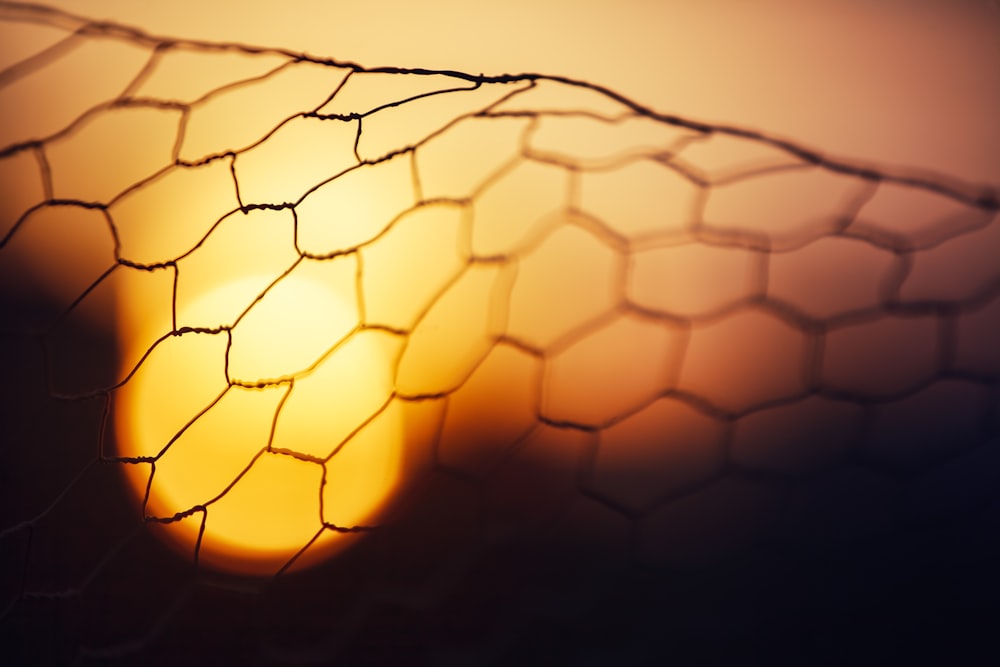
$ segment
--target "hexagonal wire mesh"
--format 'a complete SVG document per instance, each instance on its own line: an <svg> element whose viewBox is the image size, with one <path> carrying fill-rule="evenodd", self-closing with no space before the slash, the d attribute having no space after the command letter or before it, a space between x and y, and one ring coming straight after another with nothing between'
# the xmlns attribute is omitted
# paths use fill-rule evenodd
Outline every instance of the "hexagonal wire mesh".
<svg viewBox="0 0 1000 667"><path fill-rule="evenodd" d="M125 27L4 3L5 19L39 29L39 38L0 73L5 118L1 133L4 402L3 642L10 663L171 663L204 659L260 663L524 661L556 651L566 660L720 659L771 654L774 640L814 655L843 656L876 637L862 626L913 601L912 580L978 619L989 594L952 593L952 580L925 575L939 559L976 569L977 556L953 557L942 540L995 555L994 524L1000 321L1000 208L996 192L839 159L758 132L663 114L597 84L542 74L491 75L368 67L274 49L159 38ZM876 645L897 651L923 617L911 609Z"/></svg>

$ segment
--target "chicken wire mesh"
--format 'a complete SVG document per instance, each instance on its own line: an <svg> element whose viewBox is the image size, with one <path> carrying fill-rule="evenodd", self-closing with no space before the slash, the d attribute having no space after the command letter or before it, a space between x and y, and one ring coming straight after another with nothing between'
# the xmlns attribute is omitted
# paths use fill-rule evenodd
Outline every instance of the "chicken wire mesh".
<svg viewBox="0 0 1000 667"><path fill-rule="evenodd" d="M836 665L865 648L877 659L902 651L980 652L979 633L995 611L990 561L995 555L1000 293L998 193L953 179L845 160L759 132L661 113L598 84L541 74L493 75L371 67L276 49L170 39L37 7L3 3L3 21L32 37L4 49L0 282L3 293L3 645L9 664L394 663L725 661L752 655L818 656ZM234 550L227 522L247 523L249 535L287 531L265 556ZM231 444L223 458L204 459L218 440Z"/></svg>

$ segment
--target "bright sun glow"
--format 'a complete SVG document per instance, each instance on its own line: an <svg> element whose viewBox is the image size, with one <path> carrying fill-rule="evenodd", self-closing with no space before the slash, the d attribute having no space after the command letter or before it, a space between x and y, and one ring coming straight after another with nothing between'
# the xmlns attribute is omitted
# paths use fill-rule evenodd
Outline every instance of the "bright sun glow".
<svg viewBox="0 0 1000 667"><path fill-rule="evenodd" d="M231 344L225 331L169 336L154 348L132 381L123 386L117 398L117 427L120 455L128 457L157 457L154 468L143 464L126 466L131 487L141 497L149 490L146 514L156 518L187 517L165 525L171 539L179 549L193 550L206 514L199 558L209 565L246 573L274 572L320 534L297 564L309 564L343 547L350 537L329 528L347 528L369 522L394 488L399 472L402 424L398 411L392 409L390 363L384 333L355 330L359 321L355 306L327 285L294 270L257 301L231 330ZM259 279L250 278L213 288L177 314L181 321L199 312L225 313L238 303L250 303L259 290ZM169 330L169 322L147 322L159 331ZM145 340L134 332L122 331L124 340ZM333 264L301 265L316 270ZM206 403L212 408L192 419Z"/></svg>

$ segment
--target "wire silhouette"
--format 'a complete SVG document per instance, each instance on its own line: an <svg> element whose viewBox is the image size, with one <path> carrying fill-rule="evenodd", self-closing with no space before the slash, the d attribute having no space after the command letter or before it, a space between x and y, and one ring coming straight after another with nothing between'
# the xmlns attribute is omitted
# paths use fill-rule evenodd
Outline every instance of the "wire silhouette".
<svg viewBox="0 0 1000 667"><path fill-rule="evenodd" d="M327 466L356 435L393 405L434 404L441 412L430 442L431 470L485 489L509 479L522 457L567 444L568 486L547 479L537 488L559 488L557 507L577 494L597 503L639 532L637 551L655 558L683 558L686 546L670 523L687 502L744 481L781 487L848 463L897 480L969 453L996 435L997 360L990 347L998 332L1000 273L995 268L1000 200L995 190L834 157L752 129L707 123L650 109L601 85L547 74L488 75L388 67L374 68L277 49L169 39L32 5L1 3L4 21L57 28L66 35L0 70L0 94L33 94L59 112L6 111L0 159L18 176L5 183L0 269L10 305L4 340L39 351L47 369L45 401L100 408L97 430L61 435L81 466L36 512L12 512L0 535L24 559L8 572L4 619L13 624L35 600L69 600L111 588L117 557L147 525L198 518L202 533L211 526L213 505L232 491L262 457L291 457L322 469L321 487L338 484ZM238 377L232 355L243 324L302 267L350 264L358 321L303 364L262 377ZM146 508L157 465L185 432L212 413L225 395L247 389L280 389L263 447L219 491L164 516ZM116 400L163 346L197 337L223 339L226 387L148 455L122 456L108 440ZM289 395L349 341L372 334L394 340L393 388L349 433L317 452L270 446ZM33 538L96 469L148 466L150 484L130 533L103 537L85 571L49 577L38 567L58 569L57 546ZM272 215L290 230L266 281L235 306L229 322L184 321L178 304L192 301L185 273L216 241L254 216ZM101 312L101 295L115 281L139 274L169 275L170 288L154 307L163 325L120 371L73 369L87 353L62 339L78 313ZM86 283L38 317L12 293L66 256L29 257L30 239L55 214L91 229L100 251ZM150 136L169 136L127 181L78 179L67 171L100 171L102 156L80 165L72 146L86 146L94 127L125 128L131 113ZM26 88L68 66L92 45L99 61L120 50L137 64L121 86L102 92L102 72L85 72L84 93L66 94L79 108L57 102L61 92ZM97 646L84 637L66 649L78 659L128 656L147 649L196 591L189 585L132 635ZM183 95L158 95L169 71L216 60L242 74ZM185 225L146 221L137 202L155 202L190 192ZM11 415L5 449L44 438L44 425L33 415ZM329 520L322 504L314 535L291 554L279 577L322 535L378 530ZM268 164L268 151L305 150L311 136L325 157L313 166ZM421 257L423 236L451 244ZM292 112L254 114L253 100ZM370 217L338 222L359 206ZM391 302L399 291L408 295L405 307ZM224 122L242 107L249 118ZM380 193L349 200L358 191Z"/></svg>

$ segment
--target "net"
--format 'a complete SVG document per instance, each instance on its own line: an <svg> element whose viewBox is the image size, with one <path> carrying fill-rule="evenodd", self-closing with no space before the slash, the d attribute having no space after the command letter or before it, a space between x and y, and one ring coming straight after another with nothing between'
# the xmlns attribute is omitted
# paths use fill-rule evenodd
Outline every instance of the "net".
<svg viewBox="0 0 1000 667"><path fill-rule="evenodd" d="M1000 311L998 193L953 179L840 159L762 132L661 113L597 84L544 74L483 75L360 65L276 49L168 39L39 7L1 3L10 40L0 76L4 123L0 131L0 285L3 295L3 642L11 664L212 661L272 664L391 662L461 663L538 658L537 646L600 661L704 652L719 657L753 651L754 637L736 635L730 648L706 648L704 602L724 586L749 586L747 606L777 593L749 636L803 594L774 581L790 573L815 585L816 561L796 574L788 562L830 553L869 574L905 549L931 554L894 569L891 586L940 556L938 538L995 549L983 526L995 525ZM667 617L677 631L661 639L658 629Z"/></svg>

